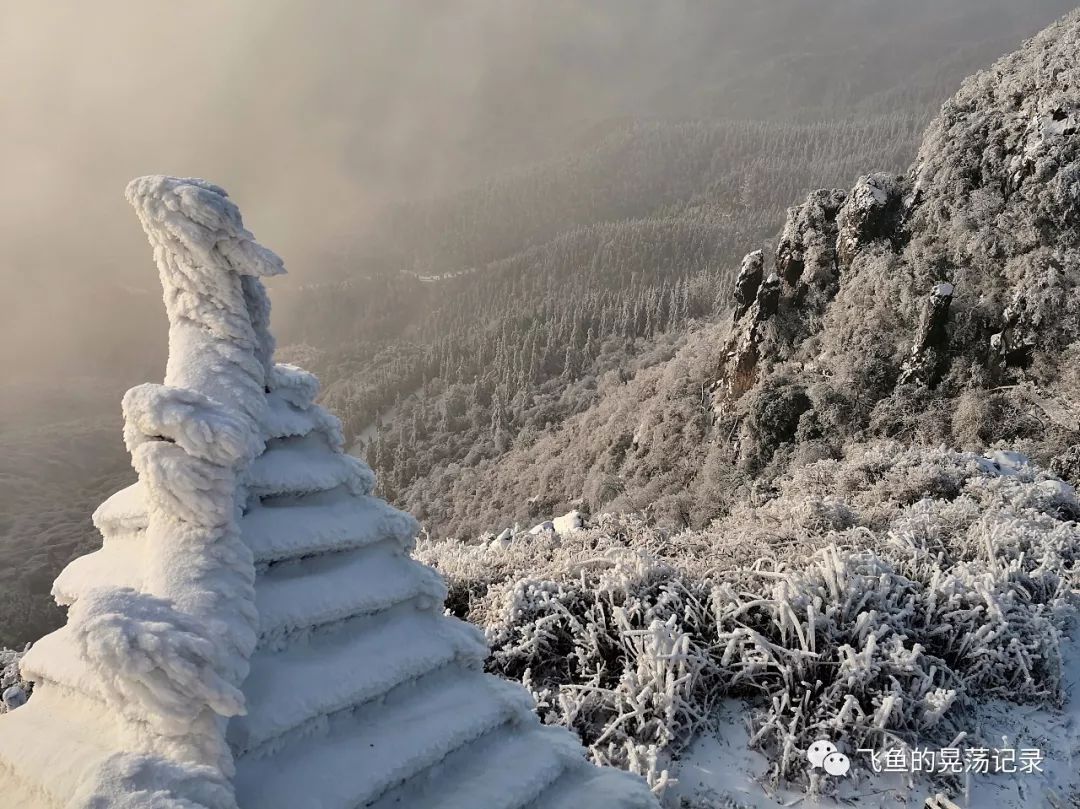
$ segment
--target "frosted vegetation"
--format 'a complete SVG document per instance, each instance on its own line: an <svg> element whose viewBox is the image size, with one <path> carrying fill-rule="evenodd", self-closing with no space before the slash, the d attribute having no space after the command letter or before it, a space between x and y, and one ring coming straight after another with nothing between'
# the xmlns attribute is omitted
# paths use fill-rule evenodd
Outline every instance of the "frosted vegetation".
<svg viewBox="0 0 1080 809"><path fill-rule="evenodd" d="M509 543L422 542L418 556L437 565L450 581L450 610L484 626L493 650L488 669L527 683L546 722L570 726L581 734L596 761L626 766L663 785L668 762L710 718L710 708L724 696L748 699L753 743L771 758L774 779L805 780L804 750L821 736L854 748L948 744L964 733L968 744L979 745L970 709L989 697L1050 706L1061 700L1060 635L1075 619L1080 589L1080 511L1073 488L1017 454L913 450L887 442L852 447L843 457L807 464L782 479L767 503L745 504L704 531L659 530L634 517L601 515L580 532L517 534Z"/></svg>

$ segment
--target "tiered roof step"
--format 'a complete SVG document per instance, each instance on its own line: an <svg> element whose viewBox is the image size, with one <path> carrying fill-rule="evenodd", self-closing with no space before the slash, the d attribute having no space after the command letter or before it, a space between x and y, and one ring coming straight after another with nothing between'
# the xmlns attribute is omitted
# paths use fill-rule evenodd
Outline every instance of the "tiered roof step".
<svg viewBox="0 0 1080 809"><path fill-rule="evenodd" d="M110 536L99 550L72 560L61 572L53 584L52 595L60 605L71 605L84 593L93 588L107 586L139 588L143 577L143 564L144 534L140 533Z"/></svg>
<svg viewBox="0 0 1080 809"><path fill-rule="evenodd" d="M565 773L567 768L586 765L578 739L564 729L540 725L537 721L534 725L511 724L505 725L455 753L409 782L389 792L371 805L369 809L480 809L520 809L539 796Z"/></svg>
<svg viewBox="0 0 1080 809"><path fill-rule="evenodd" d="M447 587L436 571L412 559L391 543L382 543L344 553L326 554L272 566L256 580L256 606L259 616L259 635L263 643L282 639L293 633L359 616L380 612L407 601L416 601L419 606L433 608L445 601Z"/></svg>
<svg viewBox="0 0 1080 809"><path fill-rule="evenodd" d="M323 425L318 411L312 407L300 408L289 402L279 392L272 392L267 395L267 410L262 427L271 438L281 438L291 436L301 437L307 435Z"/></svg>
<svg viewBox="0 0 1080 809"><path fill-rule="evenodd" d="M655 809L659 805L642 778L611 767L600 768L586 762L584 766L566 774L557 784L529 805L524 809L633 809Z"/></svg>
<svg viewBox="0 0 1080 809"><path fill-rule="evenodd" d="M418 525L413 517L392 507L380 499L368 496L347 497L343 495L334 502L305 505L302 501L291 503L288 507L254 506L242 519L241 528L245 541L251 549L257 563L271 562L334 551L352 550L384 540L395 540L404 547L410 545L418 530Z"/></svg>
<svg viewBox="0 0 1080 809"><path fill-rule="evenodd" d="M358 809L445 759L449 754L510 721L534 722L530 699L522 687L482 673L451 666L398 688L384 699L355 712L345 712L330 719L326 731L294 741L267 757L248 756L238 759L235 783L239 805L264 809L294 809L300 806L318 806L322 809Z"/></svg>
<svg viewBox="0 0 1080 809"><path fill-rule="evenodd" d="M229 743L239 756L319 718L379 698L398 686L456 662L478 669L488 653L481 633L470 625L429 612L407 608L388 615L376 624L365 623L320 637L281 652L257 652L251 660L251 670L244 686L248 710L247 715L233 718L228 728Z"/></svg>
<svg viewBox="0 0 1080 809"><path fill-rule="evenodd" d="M145 484L140 481L116 492L105 500L95 511L92 516L93 523L104 536L122 533L128 533L145 529L148 521Z"/></svg>
<svg viewBox="0 0 1080 809"><path fill-rule="evenodd" d="M370 494L375 484L374 474L365 463L351 456L329 451L324 442L316 436L271 442L265 452L254 460L248 469L246 482L250 491L258 496L295 495L329 490L345 485L358 494Z"/></svg>
<svg viewBox="0 0 1080 809"><path fill-rule="evenodd" d="M35 643L20 662L21 674L39 686L44 683L51 683L95 701L102 701L98 679L77 651L78 645L72 636L70 623L41 638ZM35 690L34 701L38 697ZM11 713L21 713L20 709Z"/></svg>

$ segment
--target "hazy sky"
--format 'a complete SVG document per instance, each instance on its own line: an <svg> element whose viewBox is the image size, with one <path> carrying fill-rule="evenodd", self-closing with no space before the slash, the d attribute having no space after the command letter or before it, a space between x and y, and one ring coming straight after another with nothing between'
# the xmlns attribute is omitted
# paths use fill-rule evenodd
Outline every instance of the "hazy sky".
<svg viewBox="0 0 1080 809"><path fill-rule="evenodd" d="M1060 13L1061 0L719 0L715 3L666 0L462 0L320 0L311 3L264 0L57 3L8 0L0 5L0 289L6 303L0 329L0 369L6 374L61 367L124 368L135 381L146 378L145 361L158 362L166 331L150 251L121 194L128 179L144 173L197 174L221 184L235 197L256 237L284 256L295 280L311 280L329 263L340 262L378 207L397 198L436 195L512 165L557 153L593 126L612 118L656 115L715 117L729 112L783 113L768 90L748 89L746 78L779 51L796 65L762 72L799 94L800 61L847 48L855 30L909 37L932 9L933 26L911 39L939 56L965 37L963 31L1012 17L1005 34L1030 33ZM903 81L900 68L878 72L888 80ZM831 59L828 70L847 70L843 59ZM871 75L856 64L851 83Z"/></svg>
<svg viewBox="0 0 1080 809"><path fill-rule="evenodd" d="M602 119L618 111L589 90L591 51L574 47L575 40L603 44L610 27L584 4L492 2L282 2L278 1L37 3L26 1L0 4L0 85L3 101L0 147L4 168L0 192L0 268L6 298L18 301L1 332L4 367L17 369L68 357L117 327L117 317L157 317L160 306L149 250L121 194L128 179L147 172L203 176L223 185L239 203L251 230L305 275L361 224L372 208L393 197L435 194L483 168L490 170L546 152L561 120ZM569 19L574 29L561 52L551 47ZM102 319L95 311L118 300L113 317ZM130 305L150 311L125 314Z"/></svg>

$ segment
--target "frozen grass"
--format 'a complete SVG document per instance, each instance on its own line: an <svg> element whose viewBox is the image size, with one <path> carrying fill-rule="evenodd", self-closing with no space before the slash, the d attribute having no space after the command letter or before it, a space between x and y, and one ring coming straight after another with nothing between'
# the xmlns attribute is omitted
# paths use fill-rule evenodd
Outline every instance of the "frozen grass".
<svg viewBox="0 0 1080 809"><path fill-rule="evenodd" d="M516 537L508 546L421 542L420 557L438 566L451 582L451 609L483 625L493 646L489 669L525 683L535 695L544 721L571 726L582 736L596 761L616 764L645 775L662 791L668 758L689 742L723 696L751 697L752 744L769 756L775 781L798 781L812 791L828 788L814 778L806 782L804 750L823 735L847 750L904 745L948 745L973 732L971 708L991 697L1051 705L1061 700L1060 634L1074 617L1080 585L1080 533L1076 495L1069 486L1018 456L999 452L992 458L943 450L906 450L890 442L852 448L843 460L811 463L781 481L771 499L738 509L707 531L669 535L633 518L599 516L581 533Z"/></svg>

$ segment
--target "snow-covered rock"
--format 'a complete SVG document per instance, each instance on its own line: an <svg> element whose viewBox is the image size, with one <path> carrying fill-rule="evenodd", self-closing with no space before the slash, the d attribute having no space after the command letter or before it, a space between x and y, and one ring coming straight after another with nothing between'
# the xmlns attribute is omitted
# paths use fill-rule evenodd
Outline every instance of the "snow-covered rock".
<svg viewBox="0 0 1080 809"><path fill-rule="evenodd" d="M738 320L747 312L754 301L764 276L764 257L761 249L748 254L743 258L738 276L735 285L734 297L736 304L734 319Z"/></svg>
<svg viewBox="0 0 1080 809"><path fill-rule="evenodd" d="M1029 465L1030 461L1026 456L1018 452L998 450L992 452L989 456L998 469L1005 473L1012 473L1020 470Z"/></svg>
<svg viewBox="0 0 1080 809"><path fill-rule="evenodd" d="M552 522L553 529L557 534L562 535L569 534L581 530L584 525L584 519L579 511L575 509L559 517L555 518Z"/></svg>
<svg viewBox="0 0 1080 809"><path fill-rule="evenodd" d="M491 551L498 552L504 550L510 547L512 543L512 539L510 537L494 538L487 546Z"/></svg>
<svg viewBox="0 0 1080 809"><path fill-rule="evenodd" d="M225 192L206 181L144 176L127 189L154 249L170 322L170 354L164 385L139 385L124 397L124 436L140 481L102 504L93 519L105 539L101 550L75 561L58 577L54 594L70 608L68 625L37 642L21 661L22 674L35 684L29 703L0 717L0 796L20 809L257 809L422 807L657 806L645 781L626 773L592 766L572 733L540 725L526 689L482 672L487 650L480 630L443 614L446 586L437 574L408 555L418 528L415 520L371 496L375 478L365 464L344 454L339 421L314 403L319 382L298 367L274 364L267 298L259 277L284 272L279 258L255 242ZM26 697L20 685L4 683L3 702L13 708ZM574 512L561 519L573 531ZM508 530L493 541L511 542Z"/></svg>
<svg viewBox="0 0 1080 809"><path fill-rule="evenodd" d="M27 700L27 695L24 689L19 685L12 685L4 690L0 697L8 710L12 710L25 704Z"/></svg>
<svg viewBox="0 0 1080 809"><path fill-rule="evenodd" d="M891 239L896 229L901 210L903 194L903 179L884 173L875 173L860 177L837 216L837 228L836 245L837 258L842 268L848 268L857 252L877 239Z"/></svg>

